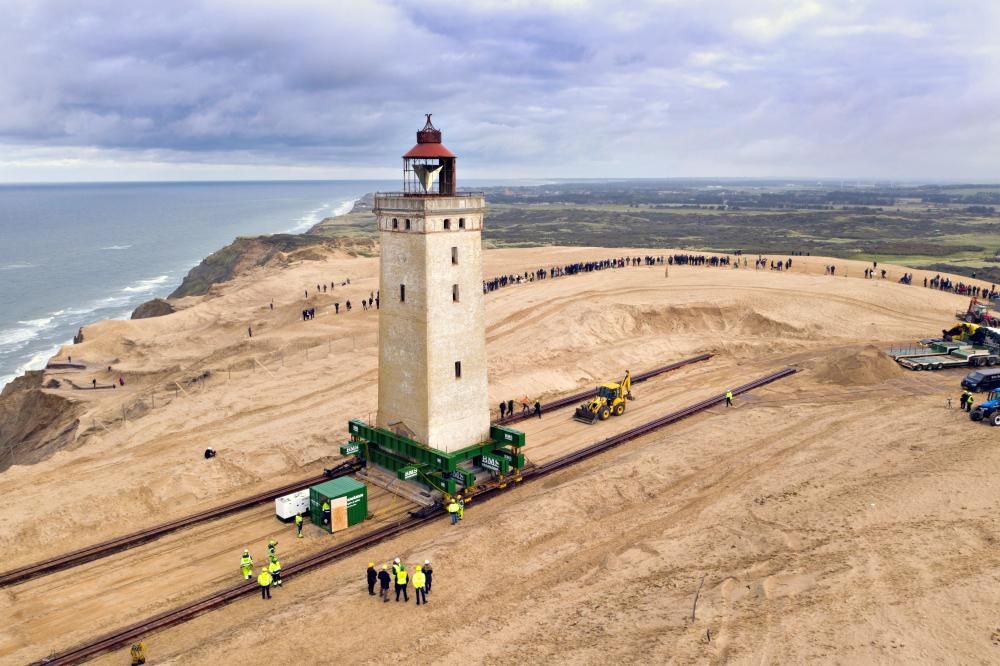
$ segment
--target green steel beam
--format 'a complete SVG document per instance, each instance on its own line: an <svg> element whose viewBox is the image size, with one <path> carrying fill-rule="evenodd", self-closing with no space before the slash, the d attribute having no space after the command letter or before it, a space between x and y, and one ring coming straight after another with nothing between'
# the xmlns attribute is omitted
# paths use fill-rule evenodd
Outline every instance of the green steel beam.
<svg viewBox="0 0 1000 666"><path fill-rule="evenodd" d="M523 468L525 465L525 458L523 453L516 453L504 448L499 448L494 450L494 454L505 458L509 462L510 466L519 469Z"/></svg>
<svg viewBox="0 0 1000 666"><path fill-rule="evenodd" d="M514 446L519 448L525 446L525 434L520 431L500 425L492 425L490 429L490 436L492 440L498 444Z"/></svg>
<svg viewBox="0 0 1000 666"><path fill-rule="evenodd" d="M510 464L506 457L489 453L479 456L474 459L474 464L486 469L503 474L509 474Z"/></svg>

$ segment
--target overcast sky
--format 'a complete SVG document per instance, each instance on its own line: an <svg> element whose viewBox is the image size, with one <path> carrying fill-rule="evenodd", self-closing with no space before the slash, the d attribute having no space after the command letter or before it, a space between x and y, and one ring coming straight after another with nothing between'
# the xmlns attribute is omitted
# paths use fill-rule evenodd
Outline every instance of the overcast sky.
<svg viewBox="0 0 1000 666"><path fill-rule="evenodd" d="M839 177L1000 181L1000 3L989 0L788 0L633 0L614 2L555 0L302 1L0 0L0 181L293 178L395 178L426 112L432 112L465 177Z"/></svg>

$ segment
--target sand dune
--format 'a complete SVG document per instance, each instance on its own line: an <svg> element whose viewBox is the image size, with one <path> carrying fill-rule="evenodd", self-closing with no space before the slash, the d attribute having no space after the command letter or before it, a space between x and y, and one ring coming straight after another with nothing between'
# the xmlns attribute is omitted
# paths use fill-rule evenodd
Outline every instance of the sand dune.
<svg viewBox="0 0 1000 666"><path fill-rule="evenodd" d="M791 273L698 267L632 267L513 286L487 296L490 404L525 393L542 399L709 350L715 358L636 388L637 400L624 417L590 427L572 421L568 409L525 423L528 459L539 462L788 364L800 368L797 375L584 464L470 509L461 527L433 524L360 556L288 582L269 605L251 598L146 639L156 663L194 664L345 660L373 664L420 660L447 664L600 663L989 663L993 658L998 565L996 431L947 408L962 372L916 373L900 369L878 350L936 333L967 299L914 286L822 274L830 258L797 258ZM349 417L367 418L376 408L377 313L361 311L358 301L377 288L377 260L330 253L325 260L254 269L204 296L181 299L178 312L166 317L89 325L85 343L62 350L91 367L47 373L83 385L125 377L126 387L109 391L48 390L80 403L80 427L73 445L34 465L14 465L0 476L9 519L0 524L0 542L10 568L293 480L335 463ZM122 623L235 580L239 550L279 533L288 562L326 542L316 532L302 544L263 511L177 535L148 551L130 551L76 577L65 573L1 593L0 610L11 620L0 632L3 661L24 662L73 643L105 623ZM363 589L364 564L398 556L412 562L431 558L437 574L429 608L374 603ZM486 252L487 276L624 253L599 248L537 248ZM837 260L840 272L861 276L862 266ZM695 622L690 621L693 595L703 579ZM304 307L317 307L315 321L300 321ZM220 452L211 462L200 457L207 445ZM121 663L121 653L96 663Z"/></svg>

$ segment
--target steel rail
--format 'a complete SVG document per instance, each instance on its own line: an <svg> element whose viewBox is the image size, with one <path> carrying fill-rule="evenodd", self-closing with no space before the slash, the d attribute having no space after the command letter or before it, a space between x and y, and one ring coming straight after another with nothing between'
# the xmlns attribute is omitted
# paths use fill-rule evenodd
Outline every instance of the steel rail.
<svg viewBox="0 0 1000 666"><path fill-rule="evenodd" d="M352 460L323 475L309 478L162 524L140 531L95 544L52 558L20 567L0 574L0 588L15 585L37 577L76 566L97 559L152 541L175 531L246 509L306 487L357 471L361 467ZM634 384L696 362L708 360L713 355L705 353L666 365L637 375L632 379ZM590 390L561 398L543 405L545 411L560 408L591 396L594 392ZM506 424L520 421L530 415L517 414L513 418L509 417L497 422Z"/></svg>
<svg viewBox="0 0 1000 666"><path fill-rule="evenodd" d="M76 566L152 541L172 532L233 513L322 482L328 479L348 475L360 469L360 462L348 461L323 474L305 479L171 521L143 530L92 545L0 574L0 587L15 585L33 578Z"/></svg>
<svg viewBox="0 0 1000 666"><path fill-rule="evenodd" d="M256 593L258 585L252 581L238 584L181 607L164 612L98 638L93 641L34 662L33 666L60 666L79 663L116 648L124 646L153 631L183 623L197 616L225 605L241 597ZM283 579L315 569L362 550L401 533L437 519L444 513L444 506L436 505L433 509L411 513L410 517L314 554L281 569ZM520 478L525 482L543 477L630 440L634 439L723 402L725 395L718 395L618 434L549 462L525 470ZM794 368L786 368L730 390L735 396L796 373ZM490 486L472 495L478 501L484 501L503 493L507 487Z"/></svg>
<svg viewBox="0 0 1000 666"><path fill-rule="evenodd" d="M633 376L631 380L632 384L640 383L657 376L683 367L695 363L705 361L712 358L713 354L705 353L679 361ZM595 389L589 389L541 405L542 411L546 412L568 406L593 397L595 393ZM522 412L499 419L495 423L501 425L517 422L532 417L533 413L527 413Z"/></svg>

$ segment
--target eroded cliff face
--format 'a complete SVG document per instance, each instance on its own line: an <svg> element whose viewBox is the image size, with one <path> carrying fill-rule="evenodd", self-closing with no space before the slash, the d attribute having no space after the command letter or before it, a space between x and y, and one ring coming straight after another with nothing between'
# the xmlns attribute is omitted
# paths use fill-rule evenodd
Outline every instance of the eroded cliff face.
<svg viewBox="0 0 1000 666"><path fill-rule="evenodd" d="M78 403L42 387L43 371L30 371L8 384L0 394L0 470L5 470L13 464L31 464L39 461L66 447L75 441L80 424L79 416L82 410Z"/></svg>

